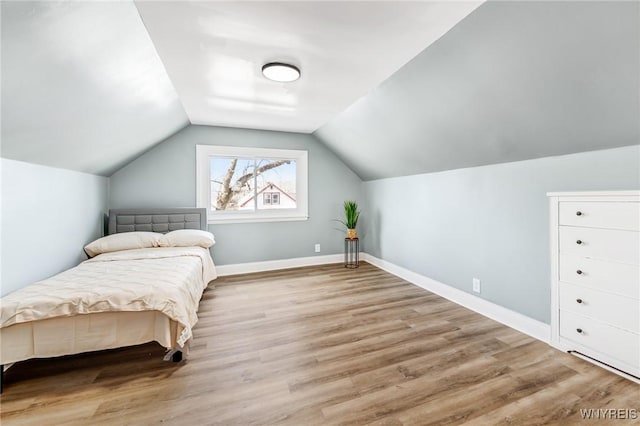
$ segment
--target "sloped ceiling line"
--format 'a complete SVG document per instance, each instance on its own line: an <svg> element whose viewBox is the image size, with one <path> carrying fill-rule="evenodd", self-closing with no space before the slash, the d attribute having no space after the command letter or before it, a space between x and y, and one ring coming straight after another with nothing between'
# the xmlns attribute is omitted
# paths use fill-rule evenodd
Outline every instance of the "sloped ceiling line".
<svg viewBox="0 0 640 426"><path fill-rule="evenodd" d="M452 2L442 1L416 2L327 2L320 1L260 2L158 2L138 1L137 6L191 120L195 124L311 133L380 83L436 40L479 5L481 1ZM290 62L302 69L302 78L292 83L282 84L265 79L260 72L263 64L276 61Z"/></svg>
<svg viewBox="0 0 640 426"><path fill-rule="evenodd" d="M431 172L640 144L640 2L501 2L497 1L484 4L370 93L353 104L314 133L364 180Z"/></svg>
<svg viewBox="0 0 640 426"><path fill-rule="evenodd" d="M640 2L487 2L407 2L2 2L2 157L109 176L132 159L190 123L313 133L365 180L436 171L636 144L640 143L640 82ZM304 77L290 86L271 84L258 73L263 62L283 58L299 61Z"/></svg>
<svg viewBox="0 0 640 426"><path fill-rule="evenodd" d="M188 124L187 116L132 2L2 2L2 157L101 175L109 175L133 158Z"/></svg>
<svg viewBox="0 0 640 426"><path fill-rule="evenodd" d="M2 2L2 157L103 175L109 175L189 123L311 133L377 85L480 5L481 1L457 2L216 2ZM287 86L264 80L259 70L266 61L291 60L302 67L303 78Z"/></svg>

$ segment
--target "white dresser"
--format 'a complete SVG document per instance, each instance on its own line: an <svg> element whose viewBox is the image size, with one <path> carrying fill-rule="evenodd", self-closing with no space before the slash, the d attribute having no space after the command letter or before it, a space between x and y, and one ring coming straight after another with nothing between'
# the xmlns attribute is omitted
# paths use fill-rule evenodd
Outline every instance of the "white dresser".
<svg viewBox="0 0 640 426"><path fill-rule="evenodd" d="M612 191L608 192L567 192L549 193L551 217L551 256L552 278L551 309L552 345L564 351L571 351L634 376L640 379L640 191Z"/></svg>

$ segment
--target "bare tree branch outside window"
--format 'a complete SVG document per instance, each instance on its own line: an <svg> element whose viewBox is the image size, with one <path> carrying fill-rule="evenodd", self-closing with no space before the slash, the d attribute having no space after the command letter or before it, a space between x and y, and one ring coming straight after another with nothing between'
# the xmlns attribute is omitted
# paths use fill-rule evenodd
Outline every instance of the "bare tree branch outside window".
<svg viewBox="0 0 640 426"><path fill-rule="evenodd" d="M215 206L216 210L226 210L239 201L244 194L250 194L251 192L261 190L257 186L257 178L266 172L277 168L287 164L291 164L293 160L265 160L253 161L253 163L245 163L240 176L234 179L238 165L238 158L232 158L226 171L221 179L212 177L212 182L219 184L219 188L215 200Z"/></svg>

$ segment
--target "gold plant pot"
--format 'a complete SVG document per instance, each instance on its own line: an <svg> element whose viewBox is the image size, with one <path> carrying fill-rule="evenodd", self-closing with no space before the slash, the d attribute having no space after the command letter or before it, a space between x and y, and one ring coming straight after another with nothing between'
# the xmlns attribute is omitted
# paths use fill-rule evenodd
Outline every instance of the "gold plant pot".
<svg viewBox="0 0 640 426"><path fill-rule="evenodd" d="M347 238L349 239L353 239L357 238L357 233L356 229L347 229Z"/></svg>

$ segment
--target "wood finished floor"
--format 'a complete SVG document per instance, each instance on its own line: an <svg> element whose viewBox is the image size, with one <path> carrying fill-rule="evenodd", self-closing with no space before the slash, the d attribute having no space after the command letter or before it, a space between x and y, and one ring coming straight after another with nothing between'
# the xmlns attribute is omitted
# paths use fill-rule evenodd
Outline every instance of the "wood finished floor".
<svg viewBox="0 0 640 426"><path fill-rule="evenodd" d="M200 320L194 331L195 339L189 359L179 365L161 361L164 349L154 344L49 360L35 360L19 363L7 371L5 393L0 397L1 425L25 424L42 425L81 424L162 424L177 425L223 424L282 424L301 425L324 424L419 425L438 424L575 424L581 422L580 409L599 408L640 409L640 385L601 369L439 297L365 263L355 271L332 265L221 278L215 281L216 287L206 291L200 306Z"/></svg>

